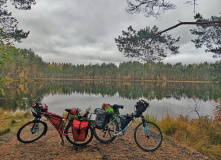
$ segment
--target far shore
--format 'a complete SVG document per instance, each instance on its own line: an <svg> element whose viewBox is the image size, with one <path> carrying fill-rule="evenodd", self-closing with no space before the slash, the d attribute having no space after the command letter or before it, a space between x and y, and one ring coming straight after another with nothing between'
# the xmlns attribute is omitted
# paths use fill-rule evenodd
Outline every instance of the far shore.
<svg viewBox="0 0 221 160"><path fill-rule="evenodd" d="M217 82L209 81L185 81L169 80L141 80L143 79L139 80L127 79L96 79L82 78L84 79L76 78L72 79L68 78L45 78L29 79L15 79L7 78L6 81L19 81L23 82L40 81L56 80L61 81L61 80L66 81L105 81L122 82L151 82L166 83L164 82L169 83L215 83Z"/></svg>

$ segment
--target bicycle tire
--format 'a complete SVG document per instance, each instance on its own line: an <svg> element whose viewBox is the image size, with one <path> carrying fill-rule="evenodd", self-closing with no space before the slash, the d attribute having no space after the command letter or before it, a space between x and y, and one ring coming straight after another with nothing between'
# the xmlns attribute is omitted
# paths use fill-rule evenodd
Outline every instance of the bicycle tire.
<svg viewBox="0 0 221 160"><path fill-rule="evenodd" d="M140 149L147 152L154 151L160 147L162 142L163 136L162 138L162 133L159 127L155 124L151 122L145 121L146 125L147 127L148 125L148 129L147 131L143 125L143 122L140 123L135 129L134 134L134 138L136 143ZM151 147L148 147L149 146Z"/></svg>
<svg viewBox="0 0 221 160"><path fill-rule="evenodd" d="M65 130L66 138L71 144L78 146L82 146L86 145L92 141L93 137L93 129L90 124L89 126L88 124L88 133L85 141L74 141L73 137L73 133L72 128L73 126L69 124L69 126L68 124Z"/></svg>
<svg viewBox="0 0 221 160"><path fill-rule="evenodd" d="M47 124L45 122L38 120L34 120L36 121L31 121L25 124L18 130L17 134L17 138L20 142L25 143L31 143L41 138L47 131Z"/></svg>
<svg viewBox="0 0 221 160"><path fill-rule="evenodd" d="M117 136L115 135L114 134L119 131L119 125L117 121L118 120L113 120L116 119L112 116L111 115L109 122L108 122L109 125L107 125L106 124L105 129L101 129L94 127L94 135L96 139L102 143L109 143L113 141ZM114 121L110 124L109 123L110 122L112 121ZM109 135L108 133L109 131Z"/></svg>

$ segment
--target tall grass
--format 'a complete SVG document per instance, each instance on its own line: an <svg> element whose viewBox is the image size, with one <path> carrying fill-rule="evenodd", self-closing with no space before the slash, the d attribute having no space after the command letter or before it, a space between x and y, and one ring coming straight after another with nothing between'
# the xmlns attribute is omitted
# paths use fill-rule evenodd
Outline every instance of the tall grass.
<svg viewBox="0 0 221 160"><path fill-rule="evenodd" d="M155 123L157 123L161 129L163 133L163 135L169 135L176 140L187 145L208 156L212 159L216 160L221 159L221 126L219 125L213 120L207 117L202 117L198 119L188 119L187 117L181 116L177 118L172 118L168 116L160 120L156 120Z"/></svg>
<svg viewBox="0 0 221 160"><path fill-rule="evenodd" d="M31 112L30 114L29 110L23 111L18 112L14 114L10 111L4 111L1 107L0 110L0 135L6 134L7 133L19 127L25 123L26 121L32 117Z"/></svg>

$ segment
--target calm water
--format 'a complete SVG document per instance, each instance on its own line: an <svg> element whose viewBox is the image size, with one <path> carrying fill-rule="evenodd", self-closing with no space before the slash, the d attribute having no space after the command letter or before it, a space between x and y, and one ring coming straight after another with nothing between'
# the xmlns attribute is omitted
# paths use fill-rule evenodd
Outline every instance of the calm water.
<svg viewBox="0 0 221 160"><path fill-rule="evenodd" d="M220 101L221 94L220 87L213 84L203 84L181 83L162 83L132 82L134 83L126 82L108 82L80 81L48 81L46 82L28 82L30 83L15 82L8 84L5 88L5 97L0 97L0 107L1 107L7 110L22 110L30 108L32 99L40 96L43 102L49 106L49 110L58 114L62 114L65 108L69 108L78 107L83 109L90 106L93 112L95 108L100 108L103 103L120 104L125 106L124 110L120 110L121 113L130 113L134 111L134 105L141 98L150 102L150 107L146 112L161 118L169 115L173 117L181 115L187 116L191 118L198 118L198 116L213 115L215 107Z"/></svg>

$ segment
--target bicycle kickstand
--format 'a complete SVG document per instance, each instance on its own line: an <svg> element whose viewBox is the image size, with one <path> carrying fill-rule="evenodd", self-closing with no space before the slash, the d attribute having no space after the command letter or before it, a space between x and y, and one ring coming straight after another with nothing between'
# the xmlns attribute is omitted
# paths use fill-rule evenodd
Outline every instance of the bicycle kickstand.
<svg viewBox="0 0 221 160"><path fill-rule="evenodd" d="M64 146L64 141L61 133L60 135L61 141L62 139L61 145Z"/></svg>

